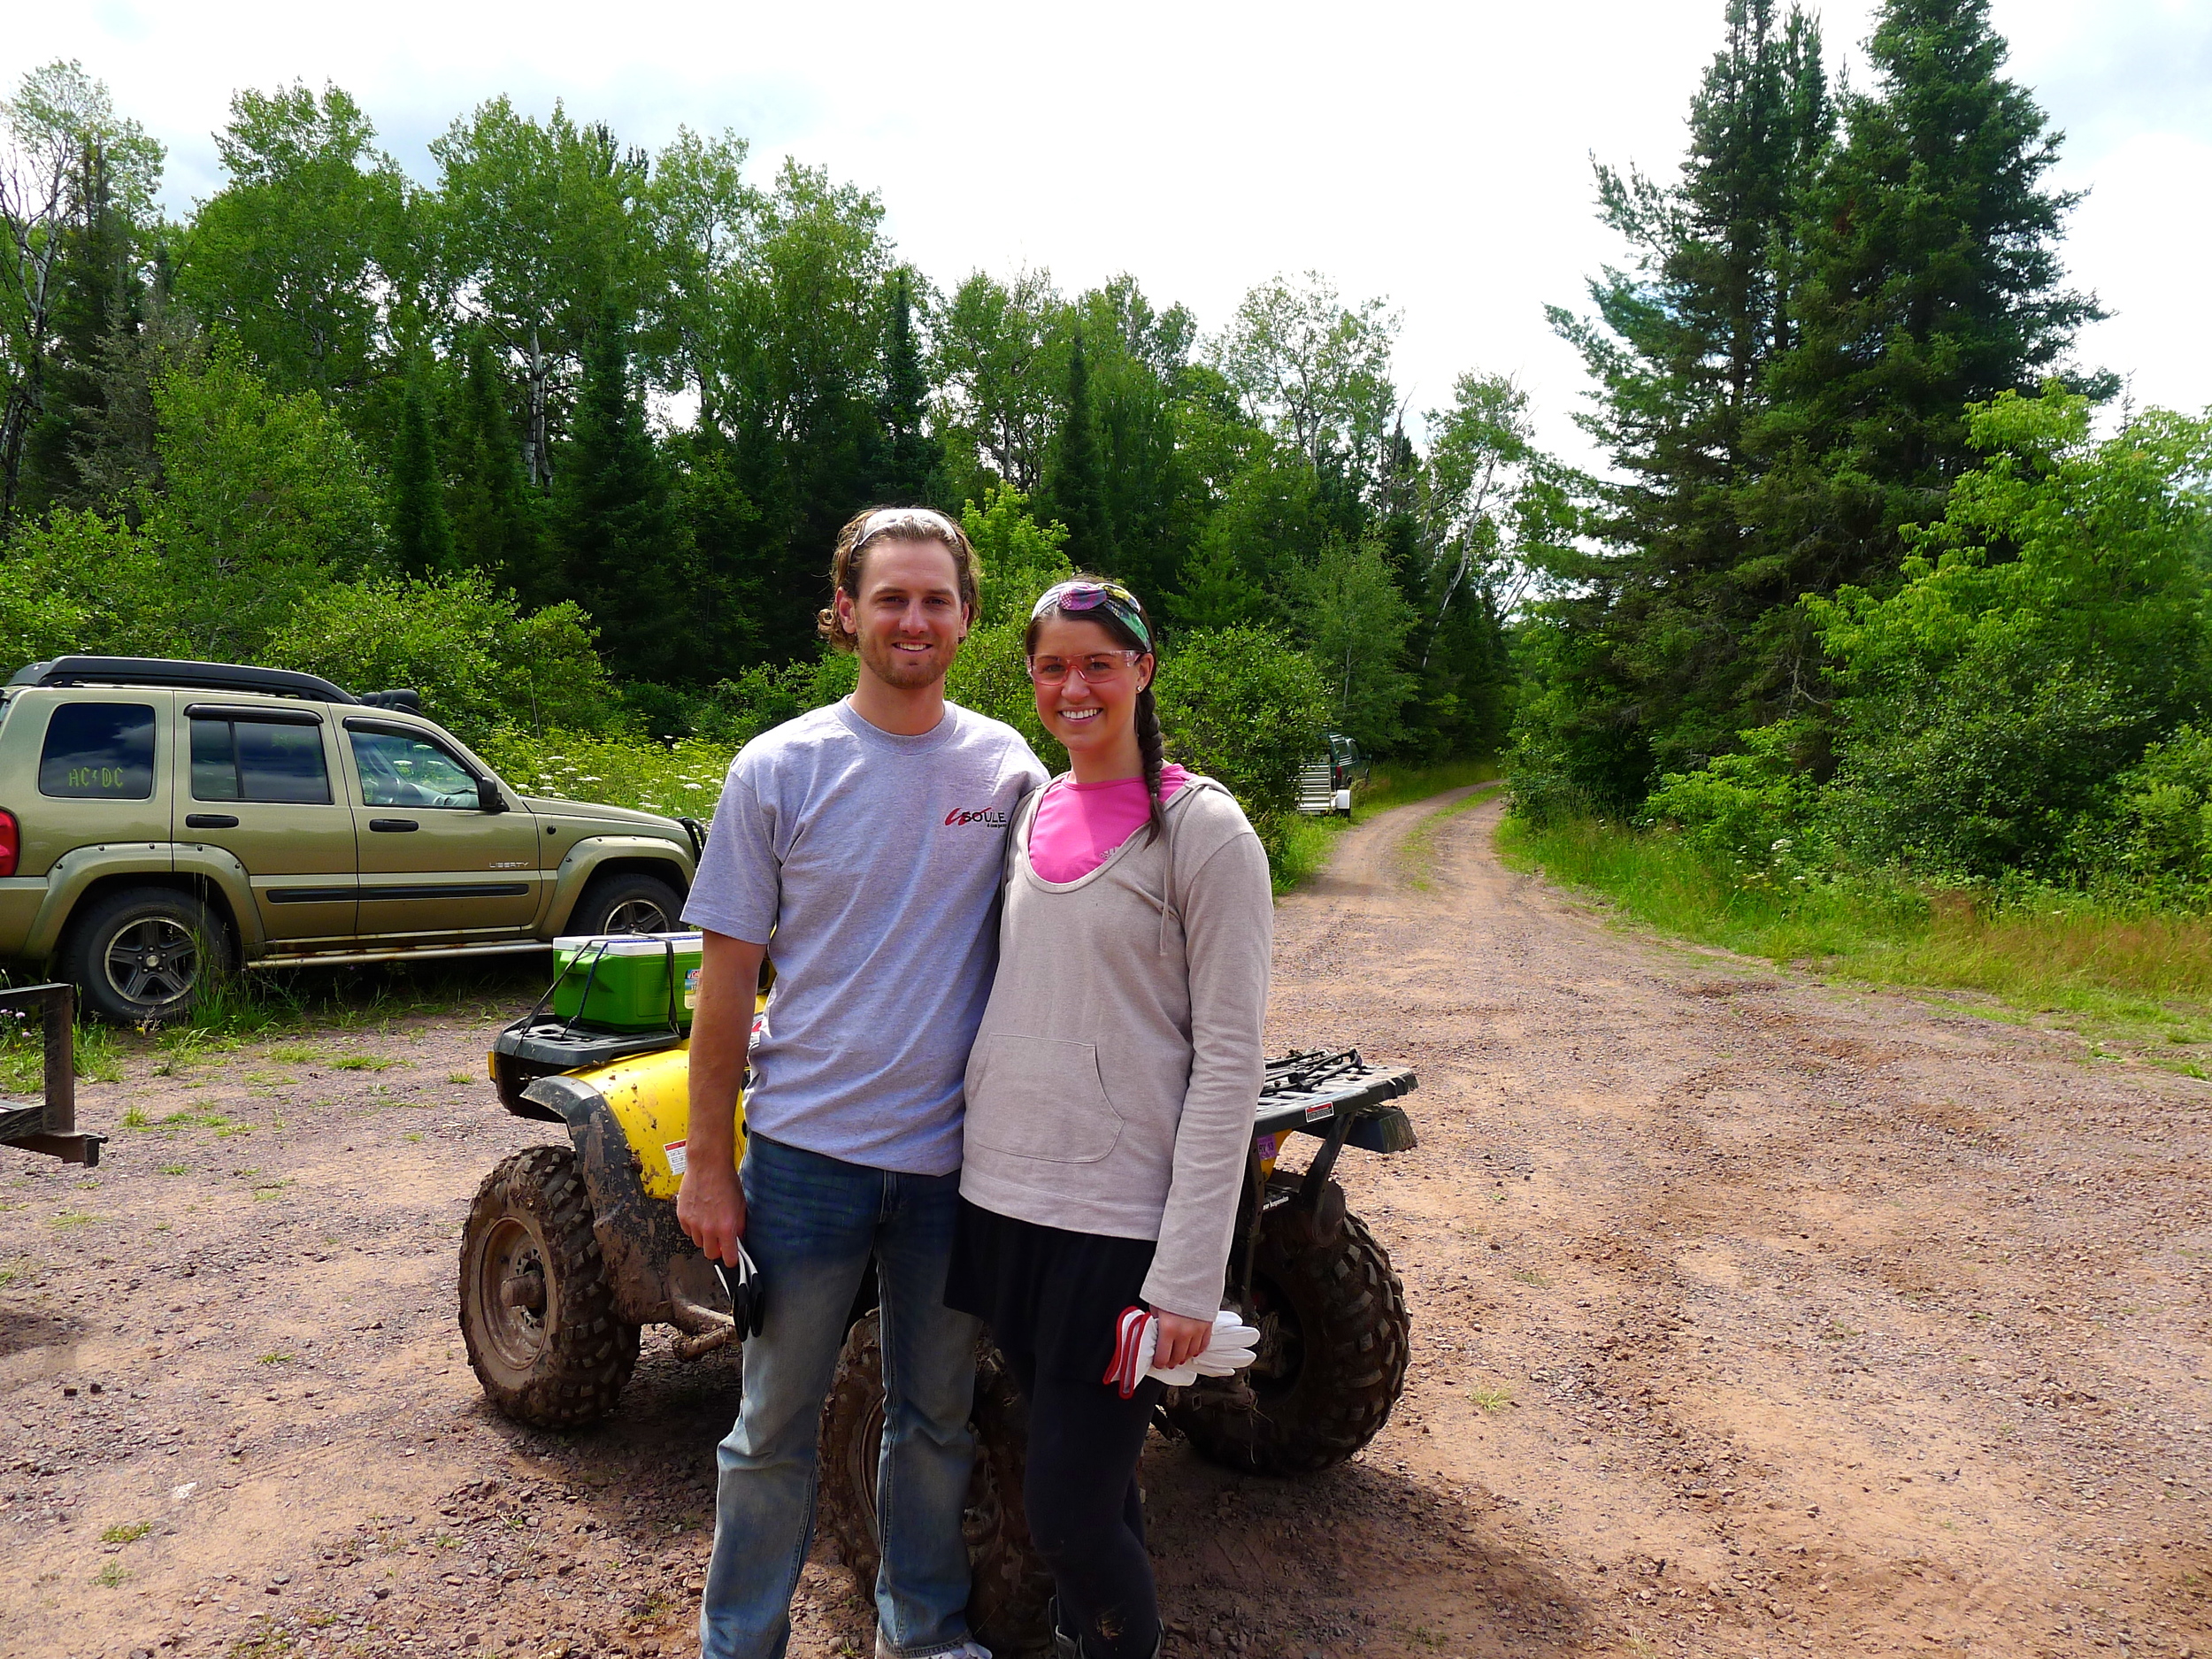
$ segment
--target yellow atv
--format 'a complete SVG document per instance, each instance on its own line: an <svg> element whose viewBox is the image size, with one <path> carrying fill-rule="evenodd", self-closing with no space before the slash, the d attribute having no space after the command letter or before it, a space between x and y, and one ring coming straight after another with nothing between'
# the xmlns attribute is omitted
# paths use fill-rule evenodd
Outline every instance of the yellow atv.
<svg viewBox="0 0 2212 1659"><path fill-rule="evenodd" d="M470 1211L460 1253L460 1316L470 1362L489 1398L509 1417L540 1426L576 1426L611 1414L637 1358L641 1326L655 1322L678 1329L677 1355L688 1359L739 1342L725 1286L676 1225L674 1201L683 1169L687 1119L687 1042L668 1024L654 1033L592 1031L541 1007L500 1034L488 1058L492 1078L509 1111L565 1126L566 1141L512 1154L485 1178ZM1404 1385L1409 1336L1402 1286L1381 1247L1347 1206L1333 1171L1345 1146L1395 1154L1417 1144L1398 1098L1416 1087L1410 1070L1368 1065L1356 1051L1315 1052L1271 1061L1261 1095L1227 1281L1228 1299L1263 1335L1248 1371L1169 1393L1159 1425L1217 1463L1270 1475L1319 1471L1352 1456L1382 1428ZM1030 1545L1021 1501L1026 1417L1010 1378L987 1339L979 1351L974 1421L979 1448L964 1525L975 1571L971 1625L993 1651L1026 1652L1044 1645L1049 1581ZM822 1518L864 1594L872 1590L877 1563L875 1497L883 1411L881 1359L872 1285L856 1301L820 1432ZM1302 1170L1277 1167L1285 1141L1300 1133L1319 1141Z"/></svg>

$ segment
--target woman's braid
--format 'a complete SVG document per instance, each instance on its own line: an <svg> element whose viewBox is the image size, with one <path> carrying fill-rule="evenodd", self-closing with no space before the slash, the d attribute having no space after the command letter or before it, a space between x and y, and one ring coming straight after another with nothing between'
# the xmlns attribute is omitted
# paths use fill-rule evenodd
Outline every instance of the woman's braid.
<svg viewBox="0 0 2212 1659"><path fill-rule="evenodd" d="M1161 794L1161 780L1164 763L1164 741L1154 691L1148 683L1136 698L1134 728L1142 763L1150 826L1147 844L1151 844L1164 833L1165 826Z"/></svg>

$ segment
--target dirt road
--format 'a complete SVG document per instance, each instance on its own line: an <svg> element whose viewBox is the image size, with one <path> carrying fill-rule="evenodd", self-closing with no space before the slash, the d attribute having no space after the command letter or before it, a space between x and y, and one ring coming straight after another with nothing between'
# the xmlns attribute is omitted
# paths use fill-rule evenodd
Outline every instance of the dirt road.
<svg viewBox="0 0 2212 1659"><path fill-rule="evenodd" d="M1386 815L1347 835L1330 875L1279 908L1271 1040L1352 1043L1417 1066L1419 1152L1386 1160L1348 1152L1341 1179L1403 1274L1416 1339L1410 1391L1386 1432L1356 1463L1297 1483L1233 1477L1156 1440L1145 1470L1174 1659L1193 1655L2078 1654L2212 1651L2212 1357L2210 1354L2212 1087L2093 1057L2079 1041L1637 940L1494 859L1494 804L1446 798ZM495 1111L480 1076L488 1022L442 1020L263 1045L84 1090L83 1120L104 1126L138 1110L95 1176L11 1154L0 1170L0 1650L27 1655L690 1652L713 1447L735 1404L730 1360L681 1366L653 1336L619 1419L576 1437L521 1432L484 1411L453 1329L453 1251L465 1201L483 1170L542 1132ZM821 1559L807 1568L794 1647L807 1656L869 1648L871 1617Z"/></svg>

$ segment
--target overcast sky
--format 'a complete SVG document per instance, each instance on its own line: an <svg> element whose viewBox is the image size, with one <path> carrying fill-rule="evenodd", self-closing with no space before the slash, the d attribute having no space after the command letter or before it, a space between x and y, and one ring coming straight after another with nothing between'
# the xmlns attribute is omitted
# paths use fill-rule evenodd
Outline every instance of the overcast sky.
<svg viewBox="0 0 2212 1659"><path fill-rule="evenodd" d="M1589 156L1670 173L1681 157L1688 100L1721 35L1721 0L1555 0L1550 5L1341 4L484 4L391 0L349 7L189 0L26 5L0 38L4 81L55 58L76 58L169 150L168 200L179 212L220 184L211 137L236 87L335 81L357 96L403 167L429 179L427 144L460 111L503 91L523 110L607 120L626 142L657 148L680 126L744 134L763 177L787 153L880 193L902 253L948 287L971 270L1043 266L1070 292L1128 269L1158 304L1179 299L1218 327L1246 288L1278 272L1324 271L1349 298L1380 294L1403 312L1398 382L1416 412L1447 402L1455 375L1471 367L1515 373L1532 395L1548 439L1578 457L1584 449L1566 419L1584 385L1578 361L1547 329L1545 303L1579 303L1584 278L1618 251L1592 217ZM2011 66L2069 136L2057 181L2093 192L2071 221L2070 267L2116 315L2084 334L2082 358L2130 375L2136 401L2198 410L2212 403L2212 340L2202 302L2212 242L2212 5L2201 0L1994 0ZM1857 67L1873 4L1858 0L1822 9L1831 62Z"/></svg>

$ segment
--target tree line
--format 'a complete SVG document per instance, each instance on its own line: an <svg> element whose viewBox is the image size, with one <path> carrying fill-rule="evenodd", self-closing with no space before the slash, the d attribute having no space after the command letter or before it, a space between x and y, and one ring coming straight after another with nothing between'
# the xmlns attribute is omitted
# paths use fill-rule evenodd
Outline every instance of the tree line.
<svg viewBox="0 0 2212 1659"><path fill-rule="evenodd" d="M157 209L164 151L74 63L28 74L4 108L11 165L0 182L0 505L23 649L61 639L165 640L209 654L303 653L348 615L449 615L501 679L538 651L526 721L562 683L588 682L603 718L670 737L740 721L787 664L810 675L829 544L860 504L910 502L1056 527L1066 561L1136 585L1178 643L1243 630L1311 666L1325 719L1379 753L1445 757L1501 746L1512 710L1509 630L1538 545L1565 544L1575 530L1570 478L1534 449L1526 397L1502 376L1463 375L1448 407L1410 420L1390 374L1397 318L1381 301L1348 302L1320 275L1261 281L1214 334L1127 276L1071 295L1040 270L936 281L898 256L878 196L795 162L757 180L741 136L685 132L651 153L557 107L541 119L495 97L452 120L419 181L380 148L369 117L341 88L241 90L217 139L221 186L178 219Z"/></svg>
<svg viewBox="0 0 2212 1659"><path fill-rule="evenodd" d="M2066 281L2058 248L2072 196L2048 184L2062 143L2028 90L2008 78L1985 0L1885 0L1865 49L1871 81L1855 89L1830 77L1812 18L1763 0L1729 0L1723 42L1690 105L1688 151L1671 180L1599 165L1599 208L1628 254L1589 284L1587 310L1552 315L1586 361L1593 393L1581 419L1612 464L1587 489L1585 542L1545 570L1543 595L1515 627L1520 684L1512 772L1525 814L1628 817L1683 831L1746 880L1798 882L1860 867L1906 868L1927 876L2211 892L2212 786L2204 730L2212 678L2205 624L2212 425L2114 403L2118 379L2073 361L2078 333L2104 311Z"/></svg>

